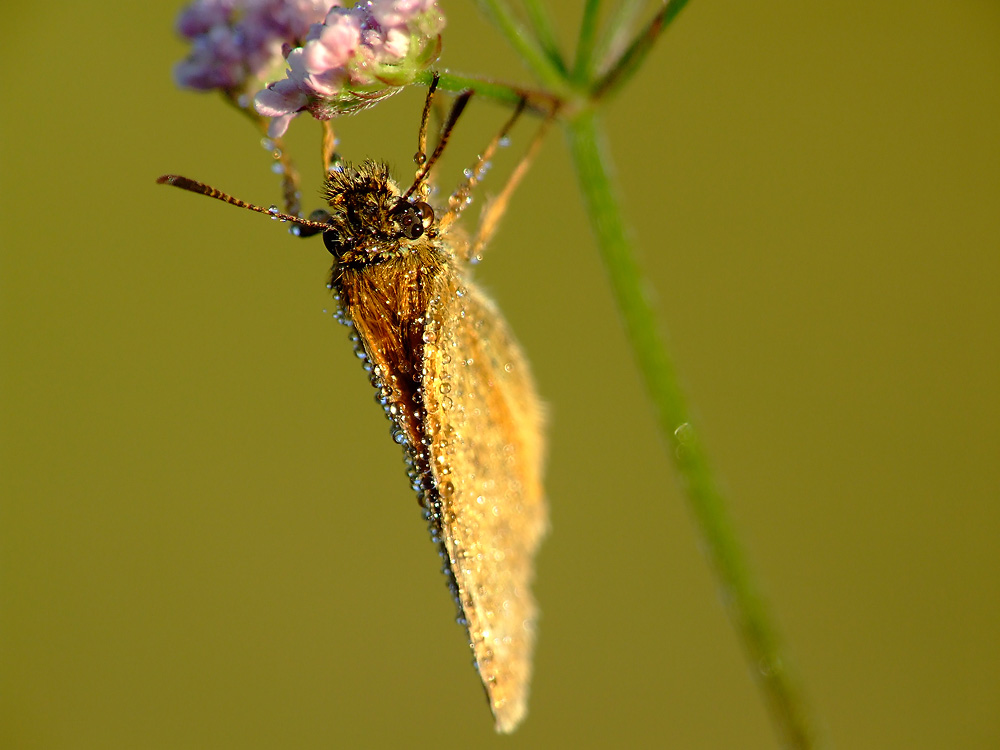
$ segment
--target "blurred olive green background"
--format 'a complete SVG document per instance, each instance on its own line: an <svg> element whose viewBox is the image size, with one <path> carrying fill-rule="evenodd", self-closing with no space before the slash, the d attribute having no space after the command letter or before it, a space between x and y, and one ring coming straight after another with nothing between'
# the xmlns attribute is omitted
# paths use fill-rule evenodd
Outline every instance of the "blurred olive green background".
<svg viewBox="0 0 1000 750"><path fill-rule="evenodd" d="M549 140L476 276L497 298L530 356L551 416L548 480L553 528L538 561L537 593L543 609L530 718L513 738L497 737L402 462L325 289L329 261L320 241L299 242L263 218L153 183L162 172L183 173L260 204L279 202L278 185L254 131L216 98L175 90L169 71L185 50L171 31L178 4L56 3L7 7L3 29L2 212L2 467L0 471L0 747L14 748L637 747L774 748L773 734L707 568L620 328L558 131ZM1000 736L1000 6L988 0L810 3L693 0L605 119L629 218L700 425L809 694L839 748L998 748ZM346 157L383 157L409 172L422 91L412 90L338 125ZM523 81L526 74L470 3L444 2L450 13L441 67ZM441 180L449 188L506 113L479 101L461 123ZM305 207L318 206L317 128L304 120L293 127L292 148L306 175ZM522 128L481 194L496 190L531 129ZM579 5L552 4L568 41L575 35Z"/></svg>

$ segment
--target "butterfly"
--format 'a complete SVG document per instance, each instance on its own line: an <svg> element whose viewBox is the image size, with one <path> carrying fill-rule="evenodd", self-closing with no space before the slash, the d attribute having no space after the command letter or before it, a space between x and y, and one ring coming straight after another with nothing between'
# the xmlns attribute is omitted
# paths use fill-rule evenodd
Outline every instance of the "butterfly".
<svg viewBox="0 0 1000 750"><path fill-rule="evenodd" d="M536 553L549 524L542 482L544 458L543 410L525 357L496 306L470 278L469 267L491 237L544 132L544 123L500 194L483 212L477 233L470 239L456 223L490 160L526 107L525 98L478 159L440 212L431 207L430 175L472 93L457 96L431 155L427 156L427 126L439 78L434 76L421 117L416 175L408 189L402 190L383 163L368 160L354 167L337 161L328 171L323 193L328 206L304 219L244 202L207 185L173 174L157 180L293 223L293 232L301 236L320 234L333 259L330 286L338 303L340 319L352 329L352 340L391 423L393 439L403 446L410 478L432 535L445 562L444 570L499 732L513 732L526 714L538 611L531 589Z"/></svg>

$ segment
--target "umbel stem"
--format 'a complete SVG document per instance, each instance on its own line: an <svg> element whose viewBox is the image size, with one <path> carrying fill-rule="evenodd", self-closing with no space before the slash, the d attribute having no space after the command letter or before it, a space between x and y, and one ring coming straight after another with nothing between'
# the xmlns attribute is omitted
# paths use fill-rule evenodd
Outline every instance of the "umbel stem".
<svg viewBox="0 0 1000 750"><path fill-rule="evenodd" d="M610 175L614 173L603 140L597 115L593 110L581 113L566 122L567 141L581 190L624 326L649 395L655 407L657 419L722 591L728 614L743 643L745 654L758 681L784 748L811 748L817 744L801 689L791 675L772 616L757 587L713 471L690 418L690 412L657 326L657 318L622 217L618 196Z"/></svg>

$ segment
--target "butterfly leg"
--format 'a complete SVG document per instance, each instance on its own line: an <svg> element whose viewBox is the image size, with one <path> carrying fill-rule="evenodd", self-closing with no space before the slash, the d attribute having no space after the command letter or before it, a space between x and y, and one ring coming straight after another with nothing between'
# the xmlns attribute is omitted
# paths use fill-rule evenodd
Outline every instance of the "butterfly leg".
<svg viewBox="0 0 1000 750"><path fill-rule="evenodd" d="M546 117L536 132L523 156L512 172L500 193L487 203L480 217L476 233L468 248L468 259L480 259L483 250L494 234L507 208L511 196L528 170L540 147L546 133L554 117L554 113Z"/></svg>

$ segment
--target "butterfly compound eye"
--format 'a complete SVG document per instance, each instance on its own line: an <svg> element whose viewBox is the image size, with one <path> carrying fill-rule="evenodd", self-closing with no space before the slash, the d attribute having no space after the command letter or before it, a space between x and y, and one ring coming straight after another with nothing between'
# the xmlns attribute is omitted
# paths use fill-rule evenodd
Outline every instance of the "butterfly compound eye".
<svg viewBox="0 0 1000 750"><path fill-rule="evenodd" d="M322 233L324 244L328 251L335 257L339 257L343 251L343 246L339 234L333 230L327 230Z"/></svg>
<svg viewBox="0 0 1000 750"><path fill-rule="evenodd" d="M418 202L413 205L420 216L425 229L433 222L434 216L433 208L428 204L424 202Z"/></svg>
<svg viewBox="0 0 1000 750"><path fill-rule="evenodd" d="M419 207L427 204L416 204L404 203L395 210L395 218L401 228L401 232L402 236L411 240L419 238L424 232L424 223L422 213Z"/></svg>

